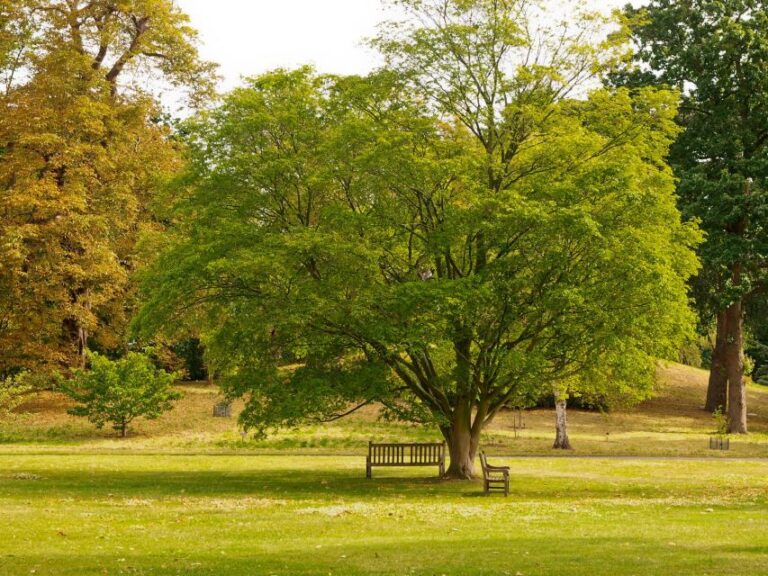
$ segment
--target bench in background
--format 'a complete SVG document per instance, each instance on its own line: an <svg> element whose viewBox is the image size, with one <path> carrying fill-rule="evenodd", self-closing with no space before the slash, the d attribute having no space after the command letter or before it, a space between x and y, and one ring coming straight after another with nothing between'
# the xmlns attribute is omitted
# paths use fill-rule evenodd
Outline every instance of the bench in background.
<svg viewBox="0 0 768 576"><path fill-rule="evenodd" d="M368 455L366 461L366 478L372 478L372 468L376 466L388 467L433 466L438 466L441 478L445 473L445 443L415 443L401 444L397 443L377 444L369 441Z"/></svg>

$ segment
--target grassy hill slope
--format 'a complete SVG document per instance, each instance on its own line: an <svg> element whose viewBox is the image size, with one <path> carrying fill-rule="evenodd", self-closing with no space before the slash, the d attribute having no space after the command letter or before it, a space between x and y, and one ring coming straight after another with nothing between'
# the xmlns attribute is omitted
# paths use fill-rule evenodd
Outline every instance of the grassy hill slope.
<svg viewBox="0 0 768 576"><path fill-rule="evenodd" d="M137 421L129 439L119 440L109 428L98 432L87 421L67 415L67 400L58 394L41 393L21 407L25 413L16 422L0 424L0 440L6 450L18 445L36 444L39 449L51 450L76 445L82 450L230 452L236 450L267 452L285 449L310 453L340 453L359 454L369 441L416 441L439 440L439 434L434 430L380 421L375 407L333 424L320 424L276 433L260 441L240 435L236 418L213 418L212 409L218 398L217 387L199 383L179 385L185 396L173 411L154 421ZM713 417L701 409L706 389L707 371L670 363L659 368L659 392L656 397L630 410L607 414L570 410L569 429L575 450L564 454L581 455L732 456L743 457L768 456L768 387L749 386L748 399L751 435L733 439L730 452L713 452L708 449L708 437L715 427ZM553 413L549 410L529 410L523 414L524 428L516 430L512 413L502 414L487 431L483 445L491 453L502 455L565 455L550 448L553 438ZM236 404L232 413L236 414L241 406Z"/></svg>

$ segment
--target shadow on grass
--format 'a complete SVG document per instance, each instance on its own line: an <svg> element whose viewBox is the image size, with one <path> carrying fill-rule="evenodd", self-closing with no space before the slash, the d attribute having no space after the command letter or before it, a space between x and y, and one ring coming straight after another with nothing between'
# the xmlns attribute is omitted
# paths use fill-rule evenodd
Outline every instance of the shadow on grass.
<svg viewBox="0 0 768 576"><path fill-rule="evenodd" d="M215 498L266 497L292 500L361 499L427 499L466 498L479 501L486 499L506 503L525 501L544 501L553 502L575 499L580 503L609 499L619 503L625 499L652 502L669 498L697 499L712 496L712 487L704 482L677 488L624 477L620 485L610 476L601 479L566 476L537 476L535 471L517 474L512 478L509 498L499 494L483 495L481 479L462 481L441 480L433 476L400 476L394 474L366 479L363 470L317 468L259 467L259 457L254 457L245 469L241 463L237 470L228 470L217 461L217 469L194 470L195 459L190 459L190 468L178 469L187 462L175 462L171 469L138 470L130 467L107 470L89 468L85 463L82 467L58 469L55 462L43 467L34 465L14 467L11 471L0 472L0 490L14 496L96 499L111 497L140 498L207 497Z"/></svg>
<svg viewBox="0 0 768 576"><path fill-rule="evenodd" d="M410 497L427 496L440 493L455 493L457 489L479 484L444 482L437 478L391 477L366 480L363 470L359 476L343 472L278 469L229 472L225 471L72 471L56 471L27 468L17 477L12 473L0 474L0 486L3 490L19 494L97 499L109 496L156 498L177 496L214 497L218 498L256 496L261 497L289 498L297 500L347 497L360 498L406 495ZM27 479L27 474L32 474L32 479Z"/></svg>

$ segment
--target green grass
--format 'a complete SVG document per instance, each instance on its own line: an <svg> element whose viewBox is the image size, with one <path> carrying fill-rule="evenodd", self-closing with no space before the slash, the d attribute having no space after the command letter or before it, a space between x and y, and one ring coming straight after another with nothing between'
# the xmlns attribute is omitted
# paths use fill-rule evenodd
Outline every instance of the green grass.
<svg viewBox="0 0 768 576"><path fill-rule="evenodd" d="M509 414L498 419L484 437L484 446L498 462L513 466L511 497L483 496L480 482L443 482L435 479L436 469L375 469L373 481L364 479L364 457L367 440L422 441L437 439L436 431L377 421L375 409L333 424L283 431L265 440L241 439L235 419L213 419L214 387L185 385L186 397L173 412L154 422L140 422L126 441L66 414L66 402L59 396L44 393L28 403L20 421L0 425L0 576L27 575L239 575L538 575L768 575L768 460L768 390L754 386L749 391L751 435L733 439L731 452L710 452L706 444L715 422L700 409L707 375L675 364L661 370L664 387L658 397L630 411L602 414L573 411L568 414L574 452L552 452L552 412L535 410L526 414L526 428L516 436ZM688 456L684 459L615 458L615 456Z"/></svg>
<svg viewBox="0 0 768 576"><path fill-rule="evenodd" d="M0 455L0 575L42 574L84 576L93 574L192 575L443 574L604 575L748 575L768 573L768 462L509 458L513 471L512 496L482 496L479 482L440 482L430 477L432 469L377 471L374 480L364 479L364 463L361 457L166 455Z"/></svg>

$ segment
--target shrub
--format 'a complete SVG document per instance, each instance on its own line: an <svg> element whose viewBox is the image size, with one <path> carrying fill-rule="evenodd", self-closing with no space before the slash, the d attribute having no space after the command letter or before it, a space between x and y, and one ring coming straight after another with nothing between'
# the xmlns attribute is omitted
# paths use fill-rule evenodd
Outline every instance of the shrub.
<svg viewBox="0 0 768 576"><path fill-rule="evenodd" d="M763 364L758 368L753 371L752 376L753 381L759 384L764 385L768 385L768 364Z"/></svg>
<svg viewBox="0 0 768 576"><path fill-rule="evenodd" d="M715 434L719 436L726 436L728 433L728 419L722 407L718 407L716 411L712 414L715 421L716 427Z"/></svg>
<svg viewBox="0 0 768 576"><path fill-rule="evenodd" d="M131 352L121 359L114 361L95 353L89 355L90 369L76 371L72 379L63 383L62 390L79 404L68 411L72 415L86 417L100 429L108 422L122 437L126 437L128 425L137 418L154 419L172 408L173 402L182 396L171 388L178 375L174 373L168 373L155 367L151 359L145 354Z"/></svg>
<svg viewBox="0 0 768 576"><path fill-rule="evenodd" d="M28 372L23 372L14 376L0 378L0 420L4 419L12 415L13 411L23 402L25 395L32 391L33 389Z"/></svg>

